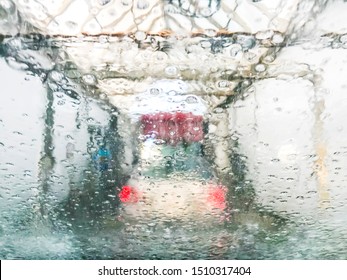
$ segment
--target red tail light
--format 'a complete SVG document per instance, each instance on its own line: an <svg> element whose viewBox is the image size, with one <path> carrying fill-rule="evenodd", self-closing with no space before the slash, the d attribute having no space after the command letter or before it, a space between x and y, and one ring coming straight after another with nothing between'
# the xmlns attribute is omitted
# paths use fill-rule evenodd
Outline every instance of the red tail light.
<svg viewBox="0 0 347 280"><path fill-rule="evenodd" d="M210 203L215 208L221 209L225 209L226 207L226 199L227 189L226 187L221 185L216 185L218 186L210 186L210 188L208 190L208 199L207 197L208 203Z"/></svg>
<svg viewBox="0 0 347 280"><path fill-rule="evenodd" d="M123 186L118 196L119 196L121 202L126 203L134 203L138 202L138 193L136 189L132 187L128 186Z"/></svg>

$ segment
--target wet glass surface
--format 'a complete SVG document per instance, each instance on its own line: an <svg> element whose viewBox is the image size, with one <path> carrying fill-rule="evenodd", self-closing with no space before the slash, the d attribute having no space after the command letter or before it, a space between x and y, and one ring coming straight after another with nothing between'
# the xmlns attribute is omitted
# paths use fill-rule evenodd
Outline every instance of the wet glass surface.
<svg viewBox="0 0 347 280"><path fill-rule="evenodd" d="M177 32L182 28L173 15L190 20L192 34L178 37L158 32L161 11L147 1L136 1L135 17L159 17L149 28L143 20L136 29L125 23L121 26L126 34L119 35L108 21L113 17L113 1L91 1L95 7L89 7L107 34L100 35L93 24L66 23L66 16L73 5L64 7L64 11L51 26L44 22L46 12L55 13L54 4L47 10L37 11L39 1L0 1L0 66L0 259L347 259L347 246L346 135L345 80L347 56L344 23L337 15L338 25L332 23L331 16L338 9L347 9L347 4L342 1L333 1L329 6L323 1L302 1L297 10L297 18L292 20L285 31L276 20L276 28L260 31L255 29L252 20L241 20L244 11L252 11L262 25L267 23L261 0L230 5L223 1L210 1L207 6L194 1L162 1L167 25ZM29 25L20 27L19 18L26 19L33 11L25 8L28 4L36 13ZM217 32L225 14L232 14L236 22L227 21L226 30ZM124 18L129 11L129 1L122 1ZM283 4L273 10L290 12L292 8ZM84 35L60 33L79 29ZM212 26L201 33L199 27L208 23ZM314 18L314 24L307 19L307 9Z"/></svg>

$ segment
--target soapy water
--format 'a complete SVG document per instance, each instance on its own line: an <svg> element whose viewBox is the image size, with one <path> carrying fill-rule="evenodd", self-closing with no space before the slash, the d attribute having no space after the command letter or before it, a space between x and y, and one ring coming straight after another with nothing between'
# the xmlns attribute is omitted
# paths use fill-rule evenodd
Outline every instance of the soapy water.
<svg viewBox="0 0 347 280"><path fill-rule="evenodd" d="M339 141L344 135L343 113L335 99L329 99L326 89L341 97L343 82L338 90L327 74L320 72L321 65L314 53L320 55L327 68L335 64L333 55L344 56L344 33L321 37L311 45L301 43L310 37L305 32L311 25L307 24L299 32L287 33L269 31L218 36L211 34L178 40L139 32L121 39L116 36L73 37L69 38L41 35L3 36L0 50L2 58L1 71L4 101L1 107L0 123L4 132L1 141L1 175L3 182L1 189L1 258L12 259L345 259L347 255L345 218L344 165L345 145ZM180 205L188 188L209 183L211 178L228 189L211 197L224 200L222 216L190 209L193 204ZM139 210L134 219L122 214L126 197L123 187L134 181L134 177L154 191L154 201ZM209 18L229 8L221 1L211 1L211 5L187 5L188 1L167 1L171 12L192 18L195 25L202 18ZM8 19L2 26L8 26L10 21L16 22L18 14L10 9L5 9ZM311 3L312 13L320 13L314 8L314 1L303 1L302 10ZM271 122L263 116L271 114L281 123ZM150 9L139 0L137 7L141 10ZM107 1L99 2L100 6L109 7ZM80 25L70 23L68 31ZM172 193L166 185L171 185L177 190ZM332 4L326 8L327 13L334 8ZM2 7L12 1L1 1ZM179 204L177 210L169 202ZM202 205L207 202L198 196ZM173 209L167 213L165 205Z"/></svg>

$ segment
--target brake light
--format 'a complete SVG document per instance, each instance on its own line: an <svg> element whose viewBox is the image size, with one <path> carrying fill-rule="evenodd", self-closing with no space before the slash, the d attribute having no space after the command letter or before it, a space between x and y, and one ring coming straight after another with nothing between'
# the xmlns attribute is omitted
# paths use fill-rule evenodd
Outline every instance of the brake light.
<svg viewBox="0 0 347 280"><path fill-rule="evenodd" d="M227 189L226 187L221 185L216 185L218 186L210 186L210 188L208 190L208 199L207 197L208 203L210 203L215 208L221 209L225 209L226 207L226 199Z"/></svg>
<svg viewBox="0 0 347 280"><path fill-rule="evenodd" d="M124 203L134 203L138 202L138 193L136 189L132 187L128 186L123 186L118 196L119 196L120 201Z"/></svg>

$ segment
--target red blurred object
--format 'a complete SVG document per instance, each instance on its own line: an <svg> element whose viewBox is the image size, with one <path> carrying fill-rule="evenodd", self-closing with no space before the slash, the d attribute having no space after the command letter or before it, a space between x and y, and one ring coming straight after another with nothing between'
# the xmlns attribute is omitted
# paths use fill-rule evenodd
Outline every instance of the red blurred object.
<svg viewBox="0 0 347 280"><path fill-rule="evenodd" d="M119 194L120 201L124 203L134 203L138 202L138 193L136 189L132 187L128 186L123 186Z"/></svg>
<svg viewBox="0 0 347 280"><path fill-rule="evenodd" d="M214 208L225 209L226 207L226 199L227 189L226 187L221 185L216 185L218 186L210 186L210 187L208 191L208 197L207 199L209 203L213 205Z"/></svg>
<svg viewBox="0 0 347 280"><path fill-rule="evenodd" d="M189 143L193 142L197 142L203 139L203 117L194 115L191 113L185 113L179 112L171 113L159 112L161 113L143 115L141 118L141 122L143 126L143 134L148 135L155 134L157 138L167 141L171 144L176 144L181 141L184 141Z"/></svg>

